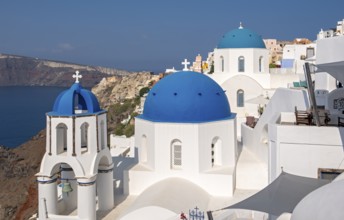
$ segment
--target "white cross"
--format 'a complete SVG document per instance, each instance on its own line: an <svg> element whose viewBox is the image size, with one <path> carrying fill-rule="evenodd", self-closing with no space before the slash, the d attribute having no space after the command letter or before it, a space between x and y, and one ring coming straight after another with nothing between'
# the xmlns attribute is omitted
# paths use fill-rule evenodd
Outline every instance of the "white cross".
<svg viewBox="0 0 344 220"><path fill-rule="evenodd" d="M188 71L188 66L186 66L190 64L191 63L186 60L188 59L185 59L184 62L180 63L185 66L184 67L183 71Z"/></svg>
<svg viewBox="0 0 344 220"><path fill-rule="evenodd" d="M73 76L72 77L76 79L75 82L75 83L79 83L79 79L83 78L82 77L82 75L79 75L79 71L74 72L77 74L73 74Z"/></svg>
<svg viewBox="0 0 344 220"><path fill-rule="evenodd" d="M239 29L243 29L243 26L241 21L240 24Z"/></svg>

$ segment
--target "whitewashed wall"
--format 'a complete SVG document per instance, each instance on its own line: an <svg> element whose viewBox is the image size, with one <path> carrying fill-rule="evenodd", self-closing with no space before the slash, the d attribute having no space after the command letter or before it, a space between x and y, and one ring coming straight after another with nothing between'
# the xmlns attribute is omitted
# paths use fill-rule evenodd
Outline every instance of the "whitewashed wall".
<svg viewBox="0 0 344 220"><path fill-rule="evenodd" d="M309 177L318 178L318 168L330 168L337 169L344 168L343 160L344 160L343 148L344 134L344 128L336 127L321 127L301 125L297 126L293 125L289 125L269 124L269 155L270 153L269 165L270 175L269 180L270 182L277 178L281 171L282 166L283 170L294 174Z"/></svg>
<svg viewBox="0 0 344 220"><path fill-rule="evenodd" d="M124 192L130 194L140 194L148 187L157 182L170 177L178 177L186 179L198 185L212 195L223 195L232 196L235 183L235 162L237 157L236 134L236 123L235 119L231 119L205 123L155 123L137 118L136 121L136 145L141 156L142 152L141 137L146 135L147 155L147 161L143 161L139 157L139 164L134 167L125 174L126 181L128 181L128 186L125 185ZM211 167L211 144L214 138L220 138L222 142L222 166ZM173 140L179 140L182 145L182 164L181 168L171 168L171 144Z"/></svg>

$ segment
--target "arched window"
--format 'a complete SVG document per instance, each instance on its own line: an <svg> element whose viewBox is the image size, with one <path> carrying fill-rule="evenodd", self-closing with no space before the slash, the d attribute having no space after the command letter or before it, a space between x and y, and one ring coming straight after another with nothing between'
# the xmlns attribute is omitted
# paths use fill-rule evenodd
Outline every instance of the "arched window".
<svg viewBox="0 0 344 220"><path fill-rule="evenodd" d="M242 56L241 55L238 59L238 72L245 72L245 58Z"/></svg>
<svg viewBox="0 0 344 220"><path fill-rule="evenodd" d="M87 112L87 107L85 99L83 98L84 97L78 94L74 94L74 113L76 114L87 113L88 111Z"/></svg>
<svg viewBox="0 0 344 220"><path fill-rule="evenodd" d="M217 137L215 137L212 142L211 145L211 163L212 167L217 166L221 166L222 164L222 140Z"/></svg>
<svg viewBox="0 0 344 220"><path fill-rule="evenodd" d="M244 91L240 89L237 91L237 107L244 107Z"/></svg>
<svg viewBox="0 0 344 220"><path fill-rule="evenodd" d="M145 163L146 162L148 161L148 154L147 143L147 139L146 135L143 135L141 139L141 156L140 161Z"/></svg>
<svg viewBox="0 0 344 220"><path fill-rule="evenodd" d="M220 57L221 67L221 72L224 72L224 60L223 56Z"/></svg>
<svg viewBox="0 0 344 220"><path fill-rule="evenodd" d="M88 152L89 134L88 135L89 129L89 124L85 122L86 123L83 123L80 127L80 138L81 148L81 152L84 153Z"/></svg>
<svg viewBox="0 0 344 220"><path fill-rule="evenodd" d="M259 72L263 72L264 70L263 59L262 55L259 59Z"/></svg>
<svg viewBox="0 0 344 220"><path fill-rule="evenodd" d="M57 154L59 154L63 153L67 151L67 126L65 124L61 123L57 125L56 130L56 142Z"/></svg>
<svg viewBox="0 0 344 220"><path fill-rule="evenodd" d="M105 140L106 136L105 129L105 125L104 121L101 121L100 126L100 148L101 150L105 148Z"/></svg>
<svg viewBox="0 0 344 220"><path fill-rule="evenodd" d="M171 168L174 169L180 169L182 166L182 145L181 141L177 140L175 140L171 142Z"/></svg>

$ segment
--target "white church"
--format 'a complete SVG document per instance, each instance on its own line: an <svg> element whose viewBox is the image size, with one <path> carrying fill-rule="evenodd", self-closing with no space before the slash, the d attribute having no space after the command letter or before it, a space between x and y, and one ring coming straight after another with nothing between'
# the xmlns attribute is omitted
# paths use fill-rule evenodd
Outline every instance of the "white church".
<svg viewBox="0 0 344 220"><path fill-rule="evenodd" d="M107 132L106 111L100 109L97 99L93 93L81 87L79 80L81 75L77 72L73 76L77 80L69 89L61 93L56 99L52 112L47 113L46 118L47 123L46 146L46 152L42 160L40 172L36 174L37 178L39 195L39 219L96 219L96 211L97 205L99 210L107 210L113 208L114 201L113 194L113 167L112 158L107 145ZM76 216L69 214L77 208ZM96 204L96 193L98 199Z"/></svg>
<svg viewBox="0 0 344 220"><path fill-rule="evenodd" d="M268 67L268 52L260 36L241 26L225 34L214 51L214 72L211 76L186 70L174 73L159 81L151 90L146 98L143 113L135 119L135 142L133 146L127 146L126 153L113 155L107 146L106 127L106 111L100 109L97 99L91 92L82 88L79 82L80 75L75 73L76 83L57 97L52 112L47 113L47 137L46 150L37 179L39 187L39 219L160 219L173 220L182 219L180 214L194 208L204 211L214 211L211 217L203 213L205 219L227 220L232 219L267 219L270 213L277 219L326 219L326 212L331 212L338 219L344 218L342 203L338 202L344 194L344 182L342 174L332 183L319 188L305 197L295 209L280 213L266 211L253 207L249 210L233 209L221 209L243 200L267 186L279 177L284 171L307 178L320 179L330 173L340 173L344 170L343 138L344 130L339 123L344 108L339 104L344 97L343 89L335 87L333 77L324 72L335 70L339 77L335 76L338 81L344 81L339 72L344 68L343 61L344 36L317 41L317 66L325 71L314 75L317 98L327 104L323 107L331 120L318 126L302 124L297 126L295 108L306 111L310 108L309 94L305 89L287 88L286 84L300 79L298 74L282 76L270 74ZM258 103L251 104L246 101L261 95L269 97L269 103L253 128L244 122L245 115L256 115ZM320 197L326 200L326 204L320 204ZM328 198L329 192L333 193L334 197Z"/></svg>

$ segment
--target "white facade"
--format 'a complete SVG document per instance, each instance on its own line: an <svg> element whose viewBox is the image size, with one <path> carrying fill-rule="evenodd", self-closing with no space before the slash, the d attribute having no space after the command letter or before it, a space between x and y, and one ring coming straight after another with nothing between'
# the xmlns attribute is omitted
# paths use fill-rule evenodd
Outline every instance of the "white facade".
<svg viewBox="0 0 344 220"><path fill-rule="evenodd" d="M334 37L321 39L317 40L317 55L316 64L321 64L328 63L339 62L344 60L344 56L343 52L344 46L344 36L336 36ZM319 69L318 68L318 72L315 75L315 90L326 90L330 92L337 88L337 80L332 76L325 72L320 72L323 70Z"/></svg>
<svg viewBox="0 0 344 220"><path fill-rule="evenodd" d="M242 91L244 100L256 97L264 93L264 90L270 88L270 77L268 65L269 61L268 49L248 48L226 48L224 49L214 49L214 73L208 76L210 77L220 84L222 88L226 91L227 97L229 101L232 105L231 106L232 111L237 113L239 118L245 117L246 114L254 115L257 111L257 106L247 106L238 104L238 92Z"/></svg>
<svg viewBox="0 0 344 220"><path fill-rule="evenodd" d="M269 124L269 170L270 175L269 178L270 182L277 178L282 169L293 174L308 177L319 178L320 169L344 169L343 158L343 142L342 138L344 134L344 128L336 127L324 127L292 125L273 124Z"/></svg>
<svg viewBox="0 0 344 220"><path fill-rule="evenodd" d="M139 164L128 171L127 177L129 181L128 189L124 189L124 192L129 194L138 195L150 186L167 178L176 177L188 180L202 188L211 195L218 196L232 196L235 185L235 169L237 156L236 133L236 123L235 119L196 124L174 123L156 123L140 119L136 119L135 134L135 143L138 148L139 158ZM177 157L174 154L176 144L181 152Z"/></svg>
<svg viewBox="0 0 344 220"><path fill-rule="evenodd" d="M219 74L224 73L230 74L232 76L239 74L267 73L268 73L268 62L269 64L268 56L268 52L269 53L267 49L255 48L224 48L218 49L218 48L214 50L214 56L215 74ZM239 64L243 59L243 69Z"/></svg>
<svg viewBox="0 0 344 220"><path fill-rule="evenodd" d="M309 58L314 59L314 57L316 53L316 46L315 42L310 44L295 44L287 45L283 48L283 52L282 65L283 66L284 59L285 60L292 60L293 64L292 68L294 73L303 74L304 72L303 65L307 62L311 62L311 63L315 60L308 60Z"/></svg>

